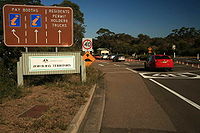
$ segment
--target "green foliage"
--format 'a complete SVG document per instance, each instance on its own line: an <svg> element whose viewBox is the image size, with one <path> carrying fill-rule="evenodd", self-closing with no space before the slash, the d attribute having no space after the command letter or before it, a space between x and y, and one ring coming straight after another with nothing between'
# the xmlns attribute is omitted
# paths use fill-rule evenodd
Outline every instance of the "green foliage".
<svg viewBox="0 0 200 133"><path fill-rule="evenodd" d="M15 81L12 77L13 74L9 72L7 68L6 70L6 68L1 61L0 66L0 101L1 103L3 99L6 98L17 98L21 96L22 94L22 88L16 86L16 79Z"/></svg>
<svg viewBox="0 0 200 133"><path fill-rule="evenodd" d="M139 34L137 38L135 38L127 34L121 33L123 34L114 34L116 33L110 31L109 29L101 28L96 32L99 36L97 38L94 42L94 50L95 50L100 47L110 49L113 54L122 53L127 55L131 55L135 53L139 55L146 53L147 55L148 51L148 47L152 47L153 49L153 53L161 54L166 53L164 54L172 55L174 51L173 52L172 46L176 44L176 51L175 51L178 55L183 56L196 55L198 51L199 53L200 43L200 30L196 30L195 28L189 28L181 27L183 28L172 30L171 34L164 38L151 38L147 35L141 34Z"/></svg>
<svg viewBox="0 0 200 133"><path fill-rule="evenodd" d="M115 33L110 31L110 30L102 28L100 28L96 33L101 36L110 36L115 34Z"/></svg>
<svg viewBox="0 0 200 133"><path fill-rule="evenodd" d="M73 15L74 19L74 44L71 49L67 49L70 50L79 50L81 49L82 39L84 36L85 30L84 19L84 15L81 11L79 6L76 4L68 0L64 0L62 3L55 5L58 6L67 7L71 7L73 9L74 17Z"/></svg>
<svg viewBox="0 0 200 133"><path fill-rule="evenodd" d="M103 72L93 67L87 67L87 84L88 84L92 85L98 83L96 82L100 82L103 78L104 74L102 73Z"/></svg>

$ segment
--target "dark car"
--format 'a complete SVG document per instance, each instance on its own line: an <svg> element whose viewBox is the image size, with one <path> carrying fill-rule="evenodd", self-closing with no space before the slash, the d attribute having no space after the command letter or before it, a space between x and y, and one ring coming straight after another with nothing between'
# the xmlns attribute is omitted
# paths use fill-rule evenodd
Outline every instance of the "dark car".
<svg viewBox="0 0 200 133"><path fill-rule="evenodd" d="M152 55L148 57L147 60L144 65L145 69L151 69L149 70L158 69L165 69L172 70L174 67L174 63L172 58L171 60L171 57L167 55Z"/></svg>
<svg viewBox="0 0 200 133"><path fill-rule="evenodd" d="M125 61L125 56L123 55L117 55L113 58L113 62L116 62Z"/></svg>

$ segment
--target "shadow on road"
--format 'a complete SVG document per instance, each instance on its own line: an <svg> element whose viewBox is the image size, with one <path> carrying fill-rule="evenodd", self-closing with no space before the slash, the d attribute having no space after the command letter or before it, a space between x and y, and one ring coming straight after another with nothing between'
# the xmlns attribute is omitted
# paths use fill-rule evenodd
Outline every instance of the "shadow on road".
<svg viewBox="0 0 200 133"><path fill-rule="evenodd" d="M158 69L152 70L148 70L144 68L133 68L133 70L140 72L170 72L174 70L162 69Z"/></svg>

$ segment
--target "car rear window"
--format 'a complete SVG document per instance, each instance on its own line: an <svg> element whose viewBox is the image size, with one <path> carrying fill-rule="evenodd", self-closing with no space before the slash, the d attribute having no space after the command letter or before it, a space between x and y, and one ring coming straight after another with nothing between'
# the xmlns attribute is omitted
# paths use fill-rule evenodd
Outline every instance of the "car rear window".
<svg viewBox="0 0 200 133"><path fill-rule="evenodd" d="M155 56L155 59L170 59L170 57L168 56Z"/></svg>

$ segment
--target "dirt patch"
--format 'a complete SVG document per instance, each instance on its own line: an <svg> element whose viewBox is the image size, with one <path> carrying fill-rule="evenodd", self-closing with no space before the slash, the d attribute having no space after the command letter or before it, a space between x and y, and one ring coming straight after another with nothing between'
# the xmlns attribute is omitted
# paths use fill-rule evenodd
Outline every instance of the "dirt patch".
<svg viewBox="0 0 200 133"><path fill-rule="evenodd" d="M45 112L47 111L49 107L46 105L35 105L35 106L30 109L29 109L20 115L19 117L26 117L37 118L41 117L44 113Z"/></svg>
<svg viewBox="0 0 200 133"><path fill-rule="evenodd" d="M38 86L29 88L27 89L31 91L25 96L21 98L8 101L0 104L0 131L4 133L42 133L46 132L50 133L61 132L66 131L67 127L79 109L81 105L85 103L88 96L88 92L91 86L79 85L74 85L67 87L67 84L63 83L64 84L57 84L45 86ZM42 105L49 108L45 108L37 117L20 117L27 111L37 105Z"/></svg>

